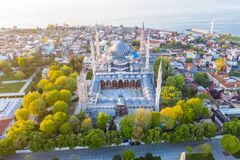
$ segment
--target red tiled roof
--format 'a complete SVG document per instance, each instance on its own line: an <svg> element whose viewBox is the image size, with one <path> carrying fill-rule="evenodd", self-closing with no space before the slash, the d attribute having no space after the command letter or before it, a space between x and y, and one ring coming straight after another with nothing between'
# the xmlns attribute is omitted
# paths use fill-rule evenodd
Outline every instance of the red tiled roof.
<svg viewBox="0 0 240 160"><path fill-rule="evenodd" d="M229 77L228 75L223 72L213 73L215 72L208 72L208 74L215 78L216 79L218 79L216 80L227 88L229 88L240 87L240 81L234 82L228 82L223 78Z"/></svg>
<svg viewBox="0 0 240 160"><path fill-rule="evenodd" d="M2 135L5 130L9 125L13 118L6 118L4 119L0 119L0 135Z"/></svg>

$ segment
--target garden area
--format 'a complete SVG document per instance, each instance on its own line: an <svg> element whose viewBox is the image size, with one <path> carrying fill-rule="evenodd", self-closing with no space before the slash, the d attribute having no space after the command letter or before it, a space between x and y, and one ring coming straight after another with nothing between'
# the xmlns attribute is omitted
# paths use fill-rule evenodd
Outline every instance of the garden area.
<svg viewBox="0 0 240 160"><path fill-rule="evenodd" d="M119 129L117 129L117 125L112 117L103 112L99 112L96 118L92 119L86 115L83 110L78 115L67 114L72 103L71 98L77 87L76 78L78 74L75 72L79 63L74 59L67 65L55 64L50 66L47 75L48 79L42 79L38 82L36 90L24 96L22 108L18 109L15 114L17 120L8 130L5 138L0 141L0 154L9 154L21 149L26 148L34 152L51 151L56 147L60 148L69 147L71 150L78 146L88 147L90 149L96 149L113 145L118 146L123 140L128 140L134 143L143 143L147 144L158 143L175 143L195 141L201 141L205 138L210 138L216 136L216 126L210 122L201 122L201 119L209 117L207 108L203 106L201 98L196 95L189 97L185 100L182 100L184 78L180 75L172 76L170 67L166 67L169 61L163 58L163 68L164 86L161 93L163 109L159 112L154 112L140 108L133 113L120 118Z"/></svg>
<svg viewBox="0 0 240 160"><path fill-rule="evenodd" d="M186 160L215 160L215 159L212 154L211 151L211 145L207 143L203 143L205 144L201 144L197 146L195 150L196 150L193 154L193 150L191 146L187 146L186 149Z"/></svg>
<svg viewBox="0 0 240 160"><path fill-rule="evenodd" d="M0 84L0 93L8 93L19 92L19 91L23 86L25 83L26 82L20 82L16 83L4 84Z"/></svg>
<svg viewBox="0 0 240 160"><path fill-rule="evenodd" d="M27 79L35 72L38 67L41 67L50 63L52 61L49 59L44 59L39 55L33 55L35 56L25 57L19 57L11 61L0 61L0 70L2 73L0 77L0 82L1 86L0 89L0 93L5 93L10 92L10 93L14 92L18 92L22 87L24 84L25 83L21 80L25 80ZM11 81L15 81L16 82L11 82Z"/></svg>
<svg viewBox="0 0 240 160"><path fill-rule="evenodd" d="M186 156L186 160L215 160L212 154L197 153L195 154L187 154Z"/></svg>

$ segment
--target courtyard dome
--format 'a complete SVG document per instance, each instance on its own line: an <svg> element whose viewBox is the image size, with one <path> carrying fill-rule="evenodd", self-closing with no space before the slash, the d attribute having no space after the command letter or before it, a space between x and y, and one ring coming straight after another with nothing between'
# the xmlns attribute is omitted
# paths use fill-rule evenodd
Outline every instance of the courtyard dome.
<svg viewBox="0 0 240 160"><path fill-rule="evenodd" d="M126 56L130 53L131 49L127 44L123 43L120 41L116 41L114 45L112 46L110 50L113 54L113 55L118 56Z"/></svg>

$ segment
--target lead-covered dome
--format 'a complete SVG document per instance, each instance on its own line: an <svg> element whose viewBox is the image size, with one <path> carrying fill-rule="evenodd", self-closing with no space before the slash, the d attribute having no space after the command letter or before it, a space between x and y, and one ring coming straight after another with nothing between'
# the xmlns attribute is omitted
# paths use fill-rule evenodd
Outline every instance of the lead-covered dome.
<svg viewBox="0 0 240 160"><path fill-rule="evenodd" d="M111 53L112 51L113 55L118 56L126 56L131 53L131 49L127 44L123 43L120 41L116 41L112 47L111 48Z"/></svg>

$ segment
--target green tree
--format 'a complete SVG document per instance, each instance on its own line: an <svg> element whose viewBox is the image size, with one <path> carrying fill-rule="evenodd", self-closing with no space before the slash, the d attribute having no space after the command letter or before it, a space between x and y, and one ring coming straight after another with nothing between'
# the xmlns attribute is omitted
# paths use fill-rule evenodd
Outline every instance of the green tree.
<svg viewBox="0 0 240 160"><path fill-rule="evenodd" d="M68 134L67 136L66 134L65 140L66 144L70 149L74 149L77 145L77 138L76 134Z"/></svg>
<svg viewBox="0 0 240 160"><path fill-rule="evenodd" d="M122 156L123 160L135 160L135 155L133 151L131 150L124 150L122 154Z"/></svg>
<svg viewBox="0 0 240 160"><path fill-rule="evenodd" d="M21 121L16 121L10 128L9 126L7 133L6 132L6 136L2 141L1 139L0 146L3 148L0 148L0 152L3 152L3 154L11 152L15 150L19 150L24 148L27 145L29 137L31 133L35 128L36 126L35 122L30 120L24 121L23 121L19 120ZM5 139L7 140L4 140ZM7 145L9 146L6 146Z"/></svg>
<svg viewBox="0 0 240 160"><path fill-rule="evenodd" d="M198 91L197 87L193 85L185 85L182 91L183 91L183 95L184 93L186 97L191 98L195 97Z"/></svg>
<svg viewBox="0 0 240 160"><path fill-rule="evenodd" d="M61 148L66 147L67 143L66 145L65 139L66 141L65 135L61 134L59 134L56 139L56 141L57 147Z"/></svg>
<svg viewBox="0 0 240 160"><path fill-rule="evenodd" d="M132 135L133 130L134 118L132 115L127 115L123 117L120 119L120 129L122 137L125 138L130 139Z"/></svg>
<svg viewBox="0 0 240 160"><path fill-rule="evenodd" d="M230 122L225 122L223 125L223 132L227 134L228 134L237 135L235 136L239 135L240 131L239 129L240 125L239 121L228 121Z"/></svg>
<svg viewBox="0 0 240 160"><path fill-rule="evenodd" d="M102 130L98 129L93 129L89 131L89 132L84 138L86 142L86 145L91 149L97 149L103 147L105 144L105 134Z"/></svg>
<svg viewBox="0 0 240 160"><path fill-rule="evenodd" d="M56 89L56 87L54 83L53 82L49 82L45 84L43 90L46 91L51 91Z"/></svg>
<svg viewBox="0 0 240 160"><path fill-rule="evenodd" d="M21 71L17 71L14 75L14 78L18 80L24 79L25 78L25 74Z"/></svg>
<svg viewBox="0 0 240 160"><path fill-rule="evenodd" d="M160 143L161 141L161 129L159 127L155 127L155 128L148 130L143 140L146 144L151 144L152 142L156 143Z"/></svg>
<svg viewBox="0 0 240 160"><path fill-rule="evenodd" d="M55 80L62 76L64 76L63 72L59 70L54 71L51 75L50 73L50 77L47 77L53 82L57 81Z"/></svg>
<svg viewBox="0 0 240 160"><path fill-rule="evenodd" d="M31 133L30 139L28 145L28 147L31 151L36 152L42 151L46 151L48 150L47 146L46 148L47 142L49 139L48 135L42 132L38 131L35 131Z"/></svg>
<svg viewBox="0 0 240 160"><path fill-rule="evenodd" d="M15 113L16 119L19 120L28 120L29 116L30 115L28 110L25 108L21 108L23 109L17 109Z"/></svg>
<svg viewBox="0 0 240 160"><path fill-rule="evenodd" d="M154 62L154 70L155 80L157 79L158 75L159 65L162 59L162 74L163 80L166 80L168 76L171 76L172 74L172 67L171 67L169 59L165 57L160 57L160 56L156 58Z"/></svg>
<svg viewBox="0 0 240 160"><path fill-rule="evenodd" d="M61 69L61 70L65 76L69 76L71 72L72 74L73 70L71 67L70 67L66 65L64 65Z"/></svg>
<svg viewBox="0 0 240 160"><path fill-rule="evenodd" d="M42 79L38 82L37 86L39 90L39 88L45 89L43 88L49 83L47 79Z"/></svg>
<svg viewBox="0 0 240 160"><path fill-rule="evenodd" d="M149 109L145 110L142 108L138 108L140 109L136 109L134 113L134 122L136 126L140 126L143 130L148 130L151 126L152 120L151 113Z"/></svg>
<svg viewBox="0 0 240 160"><path fill-rule="evenodd" d="M41 131L49 135L51 135L55 132L56 128L55 124L53 120L47 119L49 120L43 120L40 124L40 131Z"/></svg>
<svg viewBox="0 0 240 160"><path fill-rule="evenodd" d="M161 96L162 104L165 106L174 106L180 99L181 101L182 96L181 91L176 90L175 87L171 86L170 87L168 86L164 86L166 87L162 87Z"/></svg>
<svg viewBox="0 0 240 160"><path fill-rule="evenodd" d="M57 90L53 90L48 92L47 91L45 98L46 102L50 105L52 105L59 100L59 91Z"/></svg>
<svg viewBox="0 0 240 160"><path fill-rule="evenodd" d="M77 132L78 127L80 122L79 123L79 119L75 116L77 115L71 115L68 121L71 126L71 128L74 133Z"/></svg>
<svg viewBox="0 0 240 160"><path fill-rule="evenodd" d="M117 131L109 130L111 131L106 132L106 138L105 136L106 140L106 144L109 145L116 144L114 145L119 145L121 142L121 136L119 132Z"/></svg>
<svg viewBox="0 0 240 160"><path fill-rule="evenodd" d="M36 116L43 115L41 114L45 113L46 107L45 101L44 100L39 98L40 99L37 99L30 103L29 108L30 113L31 113Z"/></svg>
<svg viewBox="0 0 240 160"><path fill-rule="evenodd" d="M56 126L59 126L67 121L67 114L63 112L58 112L54 114L53 117L53 121L55 122Z"/></svg>
<svg viewBox="0 0 240 160"><path fill-rule="evenodd" d="M110 119L110 118L107 114L103 112L99 112L97 118L97 122L96 123L99 128L103 130L105 130L108 122Z"/></svg>
<svg viewBox="0 0 240 160"><path fill-rule="evenodd" d="M25 68L27 65L27 60L26 59L22 57L18 57L17 60L18 64L20 68Z"/></svg>
<svg viewBox="0 0 240 160"><path fill-rule="evenodd" d="M23 107L28 108L28 107L30 104L31 103L35 100L40 98L38 97L41 97L39 93L37 92L32 92L28 93L28 94L24 96L22 103L23 102L22 106L23 104Z"/></svg>
<svg viewBox="0 0 240 160"><path fill-rule="evenodd" d="M64 89L60 90L60 92L59 99L66 102L70 102L72 96L71 91L70 91L66 89Z"/></svg>
<svg viewBox="0 0 240 160"><path fill-rule="evenodd" d="M197 149L199 153L210 154L211 152L211 145L207 143L203 144L199 145L198 144Z"/></svg>
<svg viewBox="0 0 240 160"><path fill-rule="evenodd" d="M209 83L209 79L207 73L203 72L197 72L194 76L194 81L198 84L206 88L207 86L208 88Z"/></svg>
<svg viewBox="0 0 240 160"><path fill-rule="evenodd" d="M220 143L223 149L228 152L232 154L236 153L238 152L240 147L240 143L238 138L232 135L228 134L225 135L221 138Z"/></svg>
<svg viewBox="0 0 240 160"><path fill-rule="evenodd" d="M204 129L202 125L196 125L195 128L195 134L196 140L201 141L203 138L204 133Z"/></svg>
<svg viewBox="0 0 240 160"><path fill-rule="evenodd" d="M166 87L167 86L171 86L175 87L176 85L176 81L174 77L171 76L167 77L167 78L165 82Z"/></svg>
<svg viewBox="0 0 240 160"><path fill-rule="evenodd" d="M192 150L193 150L191 146L186 146L186 153L188 154L192 154Z"/></svg>
<svg viewBox="0 0 240 160"><path fill-rule="evenodd" d="M217 129L215 124L210 122L207 122L203 123L204 132L204 136L207 138L211 138L215 136L216 136L216 131Z"/></svg>
<svg viewBox="0 0 240 160"><path fill-rule="evenodd" d="M160 126L160 113L158 112L151 112L151 120L152 124L151 122L151 128L158 127Z"/></svg>
<svg viewBox="0 0 240 160"><path fill-rule="evenodd" d="M182 125L178 126L177 126L171 138L171 141L175 143L178 142L186 142L191 140L190 137L191 137L190 134L189 126L185 124Z"/></svg>
<svg viewBox="0 0 240 160"><path fill-rule="evenodd" d="M68 109L68 104L66 102L62 101L59 101L55 102L53 106L52 113L54 114L58 112L63 112L67 113Z"/></svg>
<svg viewBox="0 0 240 160"><path fill-rule="evenodd" d="M182 91L183 87L184 80L184 76L181 74L179 74L174 77L176 81L176 88L181 91Z"/></svg>
<svg viewBox="0 0 240 160"><path fill-rule="evenodd" d="M65 134L70 134L72 132L71 129L71 125L67 122L66 122L62 124L59 129L60 133Z"/></svg>
<svg viewBox="0 0 240 160"><path fill-rule="evenodd" d="M87 133L89 131L93 128L92 123L90 118L86 118L82 121L81 126L81 130L83 133Z"/></svg>
<svg viewBox="0 0 240 160"><path fill-rule="evenodd" d="M3 155L11 154L15 153L15 148L16 150L15 145L13 139L9 138L4 138L0 140L0 154Z"/></svg>

